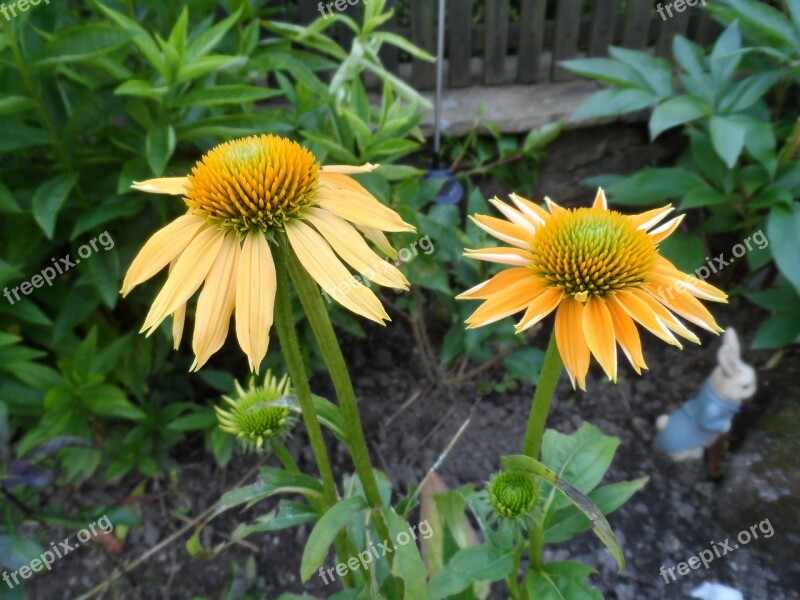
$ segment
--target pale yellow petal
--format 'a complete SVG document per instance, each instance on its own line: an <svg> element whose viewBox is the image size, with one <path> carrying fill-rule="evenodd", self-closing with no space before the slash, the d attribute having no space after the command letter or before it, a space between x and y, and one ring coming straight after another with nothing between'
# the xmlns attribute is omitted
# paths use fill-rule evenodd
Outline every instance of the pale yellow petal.
<svg viewBox="0 0 800 600"><path fill-rule="evenodd" d="M527 308L539 296L547 290L549 283L542 279L529 277L518 281L488 298L466 321L469 325L469 329L485 326L517 313Z"/></svg>
<svg viewBox="0 0 800 600"><path fill-rule="evenodd" d="M231 316L235 303L238 259L241 252L238 240L234 234L227 234L220 251L206 278L205 283L198 299L195 320L195 325L192 346L195 357L191 370L198 371L214 353L220 349L227 338Z"/></svg>
<svg viewBox="0 0 800 600"><path fill-rule="evenodd" d="M288 221L285 228L290 244L301 264L312 277L328 295L351 311L382 324L384 320L390 320L380 301L371 290L355 279L334 253L330 246L321 235L299 220Z"/></svg>
<svg viewBox="0 0 800 600"><path fill-rule="evenodd" d="M490 262L515 266L529 266L534 260L533 253L517 248L495 247L497 248L475 249L467 249L464 254L468 258Z"/></svg>
<svg viewBox="0 0 800 600"><path fill-rule="evenodd" d="M313 199L321 207L355 224L391 232L416 231L413 226L403 221L401 217L394 211L378 202L374 197L364 195L342 188L320 188L315 194Z"/></svg>
<svg viewBox="0 0 800 600"><path fill-rule="evenodd" d="M173 349L178 350L183 334L185 324L186 310L186 305L185 303L175 310L172 315L173 321L172 331L173 337ZM170 264L169 273L172 273L174 267L177 262L177 258L172 260Z"/></svg>
<svg viewBox="0 0 800 600"><path fill-rule="evenodd" d="M238 260L236 282L236 297L235 328L239 345L248 357L249 369L256 373L268 349L269 332L273 322L275 299L277 288L276 269L268 241L259 230L247 235L242 246Z"/></svg>
<svg viewBox="0 0 800 600"><path fill-rule="evenodd" d="M513 223L494 217L482 215L476 215L470 218L475 225L490 235L502 241L524 249L530 249L530 241L531 234L521 227Z"/></svg>
<svg viewBox="0 0 800 600"><path fill-rule="evenodd" d="M597 209L606 211L608 208L607 200L603 188L598 188L597 194L593 204L593 209Z"/></svg>
<svg viewBox="0 0 800 600"><path fill-rule="evenodd" d="M568 210L557 204L548 197L545 197L545 202L551 215L558 214L562 213Z"/></svg>
<svg viewBox="0 0 800 600"><path fill-rule="evenodd" d="M527 232L526 238L533 236L536 232L536 227L529 218L525 216L519 211L496 198L488 200L496 208L511 222Z"/></svg>
<svg viewBox="0 0 800 600"><path fill-rule="evenodd" d="M368 173L380 167L380 165L368 163L362 166L334 165L321 166L321 172L323 173L342 174L347 175L351 174Z"/></svg>
<svg viewBox="0 0 800 600"><path fill-rule="evenodd" d="M139 191L150 193L174 195L184 195L189 182L189 177L170 177L168 178L157 178L139 182L133 182L131 187Z"/></svg>
<svg viewBox="0 0 800 600"><path fill-rule="evenodd" d="M205 220L190 213L179 217L163 228L158 231L146 242L133 261L127 272L122 285L121 292L124 297L136 286L152 277L165 267L187 247L201 228L205 225Z"/></svg>
<svg viewBox="0 0 800 600"><path fill-rule="evenodd" d="M544 225L550 217L551 215L541 207L533 202L516 194L512 193L510 197L519 210L529 218L533 224L537 226Z"/></svg>
<svg viewBox="0 0 800 600"><path fill-rule="evenodd" d="M525 313L520 321L515 327L517 333L521 333L538 323L556 309L562 300L564 295L563 290L556 287L548 288L530 303L527 308Z"/></svg>
<svg viewBox="0 0 800 600"><path fill-rule="evenodd" d="M180 256L173 271L169 276L166 283L155 299L147 316L141 331L147 331L147 336L151 335L163 320L185 303L199 288L209 271L218 253L223 241L223 234L215 228L206 228L199 232Z"/></svg>
<svg viewBox="0 0 800 600"><path fill-rule="evenodd" d="M677 228L685 217L685 215L681 215L674 218L650 232L649 233L654 243L660 243L671 235Z"/></svg>
<svg viewBox="0 0 800 600"><path fill-rule="evenodd" d="M666 206L648 211L637 215L629 215L628 218L638 230L648 231L667 216L670 212L674 211L674 207L671 204Z"/></svg>
<svg viewBox="0 0 800 600"><path fill-rule="evenodd" d="M393 260L397 259L398 255L397 251L392 246L385 234L380 230L375 228L358 225L356 223L355 227L382 252Z"/></svg>
<svg viewBox="0 0 800 600"><path fill-rule="evenodd" d="M311 207L303 211L303 218L314 226L343 260L367 279L384 286L406 290L408 289L408 282L401 272L393 265L382 259L372 251L353 226L343 219L323 209Z"/></svg>
<svg viewBox="0 0 800 600"><path fill-rule="evenodd" d="M494 295L507 289L508 287L521 280L536 277L529 268L513 268L502 271L491 278L456 296L457 299L487 299Z"/></svg>

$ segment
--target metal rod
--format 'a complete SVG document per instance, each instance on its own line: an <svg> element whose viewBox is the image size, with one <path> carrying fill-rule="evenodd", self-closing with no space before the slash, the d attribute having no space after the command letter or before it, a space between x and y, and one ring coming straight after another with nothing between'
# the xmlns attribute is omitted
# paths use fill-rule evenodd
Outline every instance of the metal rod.
<svg viewBox="0 0 800 600"><path fill-rule="evenodd" d="M441 145L441 121L443 89L444 69L445 31L445 4L446 0L439 0L437 52L436 81L435 114L434 164L434 168L438 168L439 164Z"/></svg>

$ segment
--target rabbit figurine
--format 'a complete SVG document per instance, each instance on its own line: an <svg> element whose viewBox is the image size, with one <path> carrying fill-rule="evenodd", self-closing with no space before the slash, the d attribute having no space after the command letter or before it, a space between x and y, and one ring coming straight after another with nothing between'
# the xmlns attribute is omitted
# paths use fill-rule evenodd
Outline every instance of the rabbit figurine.
<svg viewBox="0 0 800 600"><path fill-rule="evenodd" d="M730 430L732 417L740 410L742 402L752 397L756 389L756 374L753 368L741 360L740 345L735 330L729 328L724 334L717 355L718 364L704 384L698 395L670 414L658 417L656 424L659 431L655 440L656 448L671 455L674 460L702 457L704 448L711 445L718 437Z"/></svg>

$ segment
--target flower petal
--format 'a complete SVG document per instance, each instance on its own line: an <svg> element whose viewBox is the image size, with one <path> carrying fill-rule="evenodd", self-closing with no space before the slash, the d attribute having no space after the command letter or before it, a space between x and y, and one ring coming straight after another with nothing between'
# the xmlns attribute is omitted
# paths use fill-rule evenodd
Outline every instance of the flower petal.
<svg viewBox="0 0 800 600"><path fill-rule="evenodd" d="M564 294L562 289L554 287L550 287L533 300L528 306L525 313L520 321L515 327L517 333L521 333L542 320L558 307L563 298Z"/></svg>
<svg viewBox="0 0 800 600"><path fill-rule="evenodd" d="M496 248L476 249L467 249L464 254L467 258L517 266L525 266L530 265L534 259L533 253L521 249L502 247L494 247Z"/></svg>
<svg viewBox="0 0 800 600"><path fill-rule="evenodd" d="M147 331L147 336L151 335L165 318L176 310L188 300L199 288L209 271L218 253L223 241L223 234L215 228L205 228L198 233L181 255L176 264L166 283L155 299L150 309L140 332Z"/></svg>
<svg viewBox="0 0 800 600"><path fill-rule="evenodd" d="M535 226L544 225L551 215L537 204L514 193L508 195L520 211L528 217Z"/></svg>
<svg viewBox="0 0 800 600"><path fill-rule="evenodd" d="M401 272L393 265L382 259L372 251L353 226L340 217L323 209L311 207L303 211L303 218L314 226L322 235L340 257L368 280L374 281L380 285L404 290L408 290L408 282Z"/></svg>
<svg viewBox="0 0 800 600"><path fill-rule="evenodd" d="M595 199L592 208L596 210L602 210L607 211L608 207L607 200L603 189L598 187L598 191Z"/></svg>
<svg viewBox="0 0 800 600"><path fill-rule="evenodd" d="M635 289L631 292L645 302L656 316L667 328L694 343L700 344L700 341L695 334L685 327L675 315L667 309L649 294L643 290Z"/></svg>
<svg viewBox="0 0 800 600"><path fill-rule="evenodd" d="M300 220L291 220L284 226L292 248L303 266L328 295L353 312L382 324L386 320L390 320L380 301L372 291L355 279L336 256L330 246L321 235Z"/></svg>
<svg viewBox="0 0 800 600"><path fill-rule="evenodd" d="M615 297L619 306L635 321L643 326L660 339L671 345L683 348L680 343L647 304L630 291L623 290L618 292Z"/></svg>
<svg viewBox="0 0 800 600"><path fill-rule="evenodd" d="M525 216L519 211L504 203L495 197L488 201L496 208L512 223L525 230L528 234L522 239L526 239L531 236L535 235L536 231L536 227L529 218Z"/></svg>
<svg viewBox="0 0 800 600"><path fill-rule="evenodd" d="M470 329L490 324L526 309L536 298L546 290L549 285L547 281L536 278L526 278L506 287L506 289L497 293L485 301L466 321Z"/></svg>
<svg viewBox="0 0 800 600"><path fill-rule="evenodd" d="M660 243L671 235L677 228L685 217L685 214L674 218L650 232L649 233L654 243Z"/></svg>
<svg viewBox="0 0 800 600"><path fill-rule="evenodd" d="M649 281L645 288L652 297L672 311L696 325L716 334L723 332L709 311L691 294L685 291L685 288L659 273L655 273L650 276Z"/></svg>
<svg viewBox="0 0 800 600"><path fill-rule="evenodd" d="M482 215L476 215L470 218L478 227L490 235L500 240L520 248L526 249L530 249L530 244L527 240L532 236L526 230L513 223L494 217Z"/></svg>
<svg viewBox="0 0 800 600"><path fill-rule="evenodd" d="M590 297L586 303L582 315L582 328L589 348L611 381L616 382L617 376L617 361L614 329L611 315L604 300L597 297Z"/></svg>
<svg viewBox="0 0 800 600"><path fill-rule="evenodd" d="M374 164L368 163L362 166L334 165L330 165L322 166L320 170L323 173L343 174L347 175L351 174L368 173L380 167L380 164Z"/></svg>
<svg viewBox="0 0 800 600"><path fill-rule="evenodd" d="M268 240L259 230L246 235L239 256L236 270L235 323L236 336L240 346L248 357L249 369L256 373L267 351L269 342L269 332L273 322L277 280L275 266Z"/></svg>
<svg viewBox="0 0 800 600"><path fill-rule="evenodd" d="M385 234L381 230L370 227L355 225L358 230L382 252L393 260L397 259L398 255L397 251L392 246Z"/></svg>
<svg viewBox="0 0 800 600"><path fill-rule="evenodd" d="M655 209L636 215L628 215L628 218L637 229L647 231L658 223L671 212L675 210L671 204L664 207Z"/></svg>
<svg viewBox="0 0 800 600"><path fill-rule="evenodd" d="M169 178L157 178L139 182L133 182L131 187L139 191L150 193L174 195L184 195L189 182L189 177L171 177Z"/></svg>
<svg viewBox="0 0 800 600"><path fill-rule="evenodd" d="M551 215L560 214L568 211L564 208L555 203L549 197L545 197L545 202Z"/></svg>
<svg viewBox="0 0 800 600"><path fill-rule="evenodd" d="M566 296L562 301L556 313L555 322L555 333L557 346L574 389L577 381L578 387L585 391L586 387L585 379L590 363L590 349L584 337L582 327L582 314L584 310L584 304L576 301L571 296Z"/></svg>
<svg viewBox="0 0 800 600"><path fill-rule="evenodd" d="M186 311L186 304L184 304L175 310L172 315L173 319L172 333L173 335L173 349L178 350L182 337L185 323ZM172 260L170 264L169 273L172 273L174 267L177 262L177 258Z"/></svg>
<svg viewBox="0 0 800 600"><path fill-rule="evenodd" d="M127 272L122 285L121 292L124 297L136 286L154 276L178 256L190 243L206 222L200 217L190 214L186 214L179 217L158 231L146 242L133 261Z"/></svg>
<svg viewBox="0 0 800 600"><path fill-rule="evenodd" d="M320 175L320 181L323 185L315 194L313 199L321 207L353 223L386 231L416 231L413 226L403 221L401 217L394 211L382 204L359 185L358 188L348 185L340 184L341 180L333 177L348 179L345 175Z"/></svg>
<svg viewBox="0 0 800 600"><path fill-rule="evenodd" d="M234 234L229 234L225 237L220 251L206 278L203 288L199 295L195 318L195 325L192 346L195 356L195 360L190 370L195 371L199 370L215 352L221 348L227 338L231 316L235 303L238 259L241 252L238 240Z"/></svg>
<svg viewBox="0 0 800 600"><path fill-rule="evenodd" d="M513 268L502 271L491 278L458 295L456 299L487 299L497 293L501 292L518 281L535 276L529 268Z"/></svg>
<svg viewBox="0 0 800 600"><path fill-rule="evenodd" d="M728 295L713 286L689 274L684 273L677 269L673 264L663 257L658 256L654 273L658 273L672 281L674 286L684 288L693 295L703 300L726 303Z"/></svg>
<svg viewBox="0 0 800 600"><path fill-rule="evenodd" d="M631 318L619 304L615 295L607 299L607 307L611 316L616 339L637 374L641 374L641 369L647 369L643 356L641 343L639 334L634 322Z"/></svg>

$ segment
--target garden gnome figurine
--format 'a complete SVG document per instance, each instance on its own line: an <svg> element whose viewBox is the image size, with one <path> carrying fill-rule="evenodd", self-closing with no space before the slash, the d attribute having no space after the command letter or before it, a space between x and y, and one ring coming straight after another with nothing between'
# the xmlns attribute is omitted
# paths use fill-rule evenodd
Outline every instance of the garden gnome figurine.
<svg viewBox="0 0 800 600"><path fill-rule="evenodd" d="M753 396L756 388L756 379L755 370L741 360L740 347L735 330L729 329L723 334L722 343L717 354L718 364L704 384L698 395L669 415L661 415L656 422L659 432L655 440L656 448L671 455L675 460L683 460L689 458L700 458L705 447L709 446L721 435L729 431L732 419L739 410L743 401Z"/></svg>

